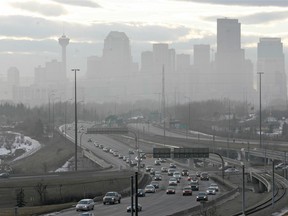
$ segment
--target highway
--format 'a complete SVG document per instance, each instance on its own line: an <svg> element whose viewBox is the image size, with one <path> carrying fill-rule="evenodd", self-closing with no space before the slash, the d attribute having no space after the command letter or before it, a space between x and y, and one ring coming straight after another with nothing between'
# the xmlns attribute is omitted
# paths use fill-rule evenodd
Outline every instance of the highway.
<svg viewBox="0 0 288 216"><path fill-rule="evenodd" d="M183 177L177 186L175 195L167 195L166 190L168 183L169 177L166 172L162 174L163 178L160 182L160 187L155 194L146 194L146 197L140 197L139 202L143 207L143 211L139 214L144 215L155 215L159 216L170 215L179 211L191 208L196 205L201 205L196 200L197 191L193 191L193 196L182 196L182 187L188 184L187 177ZM123 155L128 156L129 149L135 148L135 141L131 140L128 145L122 143L103 135L94 135L84 134L81 138L81 148L88 149L106 161L112 164L114 169L122 169L129 168L127 163L110 153L106 153L100 148L95 146L95 144L101 144L105 147L109 147ZM96 215L130 215L126 211L127 206L129 206L131 201L131 197L126 197L122 199L120 204L110 205L103 205L102 202L96 203L94 211L91 211ZM154 158L147 158L144 163L146 165L153 165L155 169L160 171L161 166L169 167L169 160L159 166L154 165ZM79 215L79 212L75 212L75 207L58 213L56 215L67 216ZM205 191L211 183L213 181L200 181L200 191ZM144 152L151 152L154 145L142 145L141 148ZM215 199L215 198L224 192L220 190L216 195L209 195L209 200ZM69 136L73 137L73 129L67 133ZM135 158L136 154L130 154L131 159ZM177 167L180 172L183 167ZM196 171L189 170L191 174ZM91 138L93 142L87 142Z"/></svg>

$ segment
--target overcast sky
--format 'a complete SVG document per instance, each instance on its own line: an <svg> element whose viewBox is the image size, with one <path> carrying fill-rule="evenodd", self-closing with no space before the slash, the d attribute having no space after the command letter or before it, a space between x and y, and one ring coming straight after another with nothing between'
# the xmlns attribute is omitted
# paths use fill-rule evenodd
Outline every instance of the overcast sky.
<svg viewBox="0 0 288 216"><path fill-rule="evenodd" d="M216 19L225 17L238 19L241 24L242 36L242 46L246 51L246 58L256 61L256 47L260 37L281 37L285 47L285 52L288 44L288 30L287 26L288 16L288 0L282 0L40 0L0 0L0 75L6 77L7 68L15 65L19 70L21 76L33 76L35 67L39 65L45 66L45 62L55 59L60 60L61 56L61 49L58 43L58 39L64 32L71 40L67 48L68 56L67 61L69 72L71 68L79 67L83 75L86 71L86 57L93 55L102 56L103 41L110 31L121 31L126 33L130 40L133 58L138 63L142 51L152 50L152 43L169 43L171 48L175 48L177 54L184 53L193 55L193 44L209 44L216 51Z"/></svg>

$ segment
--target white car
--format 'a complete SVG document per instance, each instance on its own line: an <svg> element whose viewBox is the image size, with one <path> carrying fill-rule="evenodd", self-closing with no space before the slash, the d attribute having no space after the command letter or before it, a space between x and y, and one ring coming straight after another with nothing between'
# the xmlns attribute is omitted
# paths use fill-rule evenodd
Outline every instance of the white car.
<svg viewBox="0 0 288 216"><path fill-rule="evenodd" d="M210 187L214 188L217 193L219 190L219 188L217 184L216 183L212 183L211 182Z"/></svg>
<svg viewBox="0 0 288 216"><path fill-rule="evenodd" d="M178 182L176 178L173 177L169 179L169 186L173 186L177 185Z"/></svg>
<svg viewBox="0 0 288 216"><path fill-rule="evenodd" d="M145 193L155 193L156 191L155 187L152 185L147 185L144 190L145 190Z"/></svg>
<svg viewBox="0 0 288 216"><path fill-rule="evenodd" d="M210 195L215 195L216 193L216 192L215 188L211 187L209 187L206 191L207 194Z"/></svg>
<svg viewBox="0 0 288 216"><path fill-rule="evenodd" d="M178 183L180 182L181 177L181 173L179 171L176 171L173 173L173 177L176 178Z"/></svg>
<svg viewBox="0 0 288 216"><path fill-rule="evenodd" d="M93 210L94 208L94 206L95 204L93 199L83 199L79 201L76 206L76 211L84 210L86 211Z"/></svg>

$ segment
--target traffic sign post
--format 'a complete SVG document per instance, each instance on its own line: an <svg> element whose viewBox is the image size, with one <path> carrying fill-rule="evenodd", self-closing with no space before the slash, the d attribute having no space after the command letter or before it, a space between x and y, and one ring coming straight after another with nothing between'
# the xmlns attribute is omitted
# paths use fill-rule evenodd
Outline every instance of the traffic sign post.
<svg viewBox="0 0 288 216"><path fill-rule="evenodd" d="M174 158L209 158L209 148L174 148Z"/></svg>
<svg viewBox="0 0 288 216"><path fill-rule="evenodd" d="M95 128L91 127L93 128L87 128L87 134L128 134L128 132L129 132L127 127L122 127L106 128Z"/></svg>
<svg viewBox="0 0 288 216"><path fill-rule="evenodd" d="M153 148L153 158L171 158L171 149L169 148Z"/></svg>

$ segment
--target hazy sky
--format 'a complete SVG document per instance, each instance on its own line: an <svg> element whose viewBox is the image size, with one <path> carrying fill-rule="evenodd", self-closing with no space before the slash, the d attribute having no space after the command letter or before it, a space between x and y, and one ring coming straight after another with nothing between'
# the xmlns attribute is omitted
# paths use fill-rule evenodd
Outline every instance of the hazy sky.
<svg viewBox="0 0 288 216"><path fill-rule="evenodd" d="M45 62L55 59L60 60L61 50L57 40L64 32L71 40L67 48L68 56L67 63L68 69L76 67L80 69L82 73L86 72L86 57L93 55L102 56L103 41L110 31L121 31L126 33L130 40L134 62L139 62L141 51L152 50L152 43L159 42L169 43L171 48L175 48L177 54L184 53L193 54L193 44L210 44L216 51L216 19L224 17L235 18L241 22L242 36L242 47L246 49L246 57L255 60L256 56L256 47L260 37L281 37L286 48L288 44L288 30L287 26L288 16L288 0L282 0L40 0L0 0L0 7L0 74L5 77L7 69L11 66L16 66L20 71L21 76L33 76L35 67L39 65L45 66Z"/></svg>

